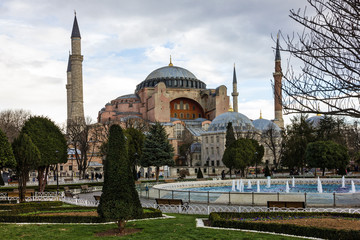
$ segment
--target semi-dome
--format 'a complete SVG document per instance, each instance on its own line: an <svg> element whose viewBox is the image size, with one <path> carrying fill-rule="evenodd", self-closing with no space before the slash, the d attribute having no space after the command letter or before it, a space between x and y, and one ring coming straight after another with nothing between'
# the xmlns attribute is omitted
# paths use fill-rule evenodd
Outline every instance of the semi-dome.
<svg viewBox="0 0 360 240"><path fill-rule="evenodd" d="M153 71L147 76L145 80L138 84L136 88L136 92L146 87L154 87L160 82L164 82L167 88L189 88L202 89L206 89L206 84L201 81L197 79L195 75L186 69L169 64L169 66L162 67Z"/></svg>
<svg viewBox="0 0 360 240"><path fill-rule="evenodd" d="M269 120L260 118L261 119L257 119L252 122L255 128L261 131L265 131L271 129L269 128L273 128L275 130L280 132L281 131L280 127L273 122Z"/></svg>
<svg viewBox="0 0 360 240"><path fill-rule="evenodd" d="M244 115L240 113L236 112L227 112L218 116L213 120L208 129L208 131L217 131L221 132L226 131L226 128L229 122L231 122L234 129L234 131L246 131L255 129L250 119Z"/></svg>

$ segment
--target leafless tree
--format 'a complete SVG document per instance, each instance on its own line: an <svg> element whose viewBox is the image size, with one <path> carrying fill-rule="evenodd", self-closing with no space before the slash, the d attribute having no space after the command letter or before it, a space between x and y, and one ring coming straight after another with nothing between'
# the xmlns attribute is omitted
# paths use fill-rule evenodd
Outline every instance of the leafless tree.
<svg viewBox="0 0 360 240"><path fill-rule="evenodd" d="M12 110L8 109L10 110L5 110L0 112L0 126L1 130L5 133L9 141L10 142L14 142L13 141L20 133L21 129L26 121L31 115L29 111L21 109L19 110Z"/></svg>
<svg viewBox="0 0 360 240"><path fill-rule="evenodd" d="M261 141L265 147L269 149L273 155L274 163L276 169L279 167L280 161L282 154L282 147L283 149L282 138L283 140L282 132L276 129L274 125L270 124L268 128L263 131L261 135Z"/></svg>
<svg viewBox="0 0 360 240"><path fill-rule="evenodd" d="M85 179L86 171L100 144L99 142L103 139L103 125L99 124L93 124L91 118L87 117L85 120L81 119L76 120L69 122L67 129L67 135L69 146L69 148L73 148L76 161L79 171L79 176Z"/></svg>
<svg viewBox="0 0 360 240"><path fill-rule="evenodd" d="M180 158L184 159L184 163L181 165L185 165L192 166L192 161L191 146L195 141L196 143L196 139L192 133L185 127L180 139L181 139L180 146L179 150Z"/></svg>
<svg viewBox="0 0 360 240"><path fill-rule="evenodd" d="M127 117L125 118L124 118L120 121L124 126L125 129L132 128L139 130L142 132L144 132L148 131L149 127L149 122L148 122L141 118Z"/></svg>
<svg viewBox="0 0 360 240"><path fill-rule="evenodd" d="M307 0L309 7L302 10L290 10L290 18L303 27L303 32L284 37L287 47L280 50L290 53L291 57L301 61L303 65L300 72L289 66L284 76L285 80L282 85L283 99L283 106L286 114L298 112L305 113L316 113L360 117L360 109L359 98L360 86L359 82L360 76L360 1L348 0ZM310 13L306 12L310 9Z"/></svg>

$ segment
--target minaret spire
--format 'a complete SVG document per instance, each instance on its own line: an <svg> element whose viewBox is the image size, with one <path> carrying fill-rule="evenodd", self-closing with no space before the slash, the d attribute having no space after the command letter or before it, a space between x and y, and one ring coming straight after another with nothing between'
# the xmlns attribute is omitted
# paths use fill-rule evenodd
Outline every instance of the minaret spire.
<svg viewBox="0 0 360 240"><path fill-rule="evenodd" d="M273 73L274 81L274 104L275 109L274 113L275 117L274 121L280 128L284 128L284 123L282 109L282 75L283 77L281 66L280 48L279 41L279 32L277 35L276 51L275 56L275 72Z"/></svg>
<svg viewBox="0 0 360 240"><path fill-rule="evenodd" d="M168 66L173 66L172 61L171 54L170 56L170 62Z"/></svg>
<svg viewBox="0 0 360 240"><path fill-rule="evenodd" d="M75 13L73 27L71 37L71 53L69 61L70 67L68 64L68 70L70 70L70 79L71 93L71 97L68 97L68 103L70 100L70 106L68 106L68 112L70 112L70 116L68 119L68 125L74 122L85 121L84 113L83 100L83 84L82 67L83 57L81 54L81 38L77 20L76 13Z"/></svg>
<svg viewBox="0 0 360 240"><path fill-rule="evenodd" d="M233 106L234 112L238 112L238 97L239 93L237 91L237 81L235 68L235 64L234 62L233 78L233 90L232 94L233 98Z"/></svg>

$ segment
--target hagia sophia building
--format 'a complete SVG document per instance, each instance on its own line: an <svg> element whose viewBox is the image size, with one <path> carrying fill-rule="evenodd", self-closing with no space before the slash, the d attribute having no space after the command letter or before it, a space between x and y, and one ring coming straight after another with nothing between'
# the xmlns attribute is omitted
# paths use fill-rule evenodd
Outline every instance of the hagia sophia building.
<svg viewBox="0 0 360 240"><path fill-rule="evenodd" d="M274 86L274 111L275 119L270 121L262 118L251 120L243 114L238 112L238 99L236 71L234 65L232 90L233 104L233 111L229 106L230 99L227 86L221 85L214 89L207 88L206 83L198 78L190 71L181 67L173 65L170 56L170 63L153 71L141 81L141 79L133 92L109 101L98 113L98 124L119 123L130 120L138 121L144 121L148 123L159 122L165 127L170 143L174 146L175 154L175 167L163 167L163 175L176 177L180 169L188 169L191 175L195 174L200 167L204 173L220 174L225 167L221 160L225 147L225 136L227 123L231 121L235 132L241 135L252 131L261 144L261 132L266 130L271 126L278 131L284 127L281 99L281 82L282 78L279 40L277 40L275 59ZM84 119L82 80L82 72L81 37L75 14L71 38L72 49L67 68L67 104L68 122L79 117ZM194 140L186 159L179 157L179 148L184 140L184 135L190 133ZM274 164L270 150L265 147L264 163Z"/></svg>

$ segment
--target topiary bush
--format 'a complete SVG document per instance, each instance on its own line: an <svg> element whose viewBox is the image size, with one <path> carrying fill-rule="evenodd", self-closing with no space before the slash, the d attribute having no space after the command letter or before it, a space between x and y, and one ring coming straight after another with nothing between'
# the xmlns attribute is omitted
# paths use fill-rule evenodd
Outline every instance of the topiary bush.
<svg viewBox="0 0 360 240"><path fill-rule="evenodd" d="M205 178L203 176L203 172L202 174L201 168L199 168L197 174L197 178L200 179Z"/></svg>

